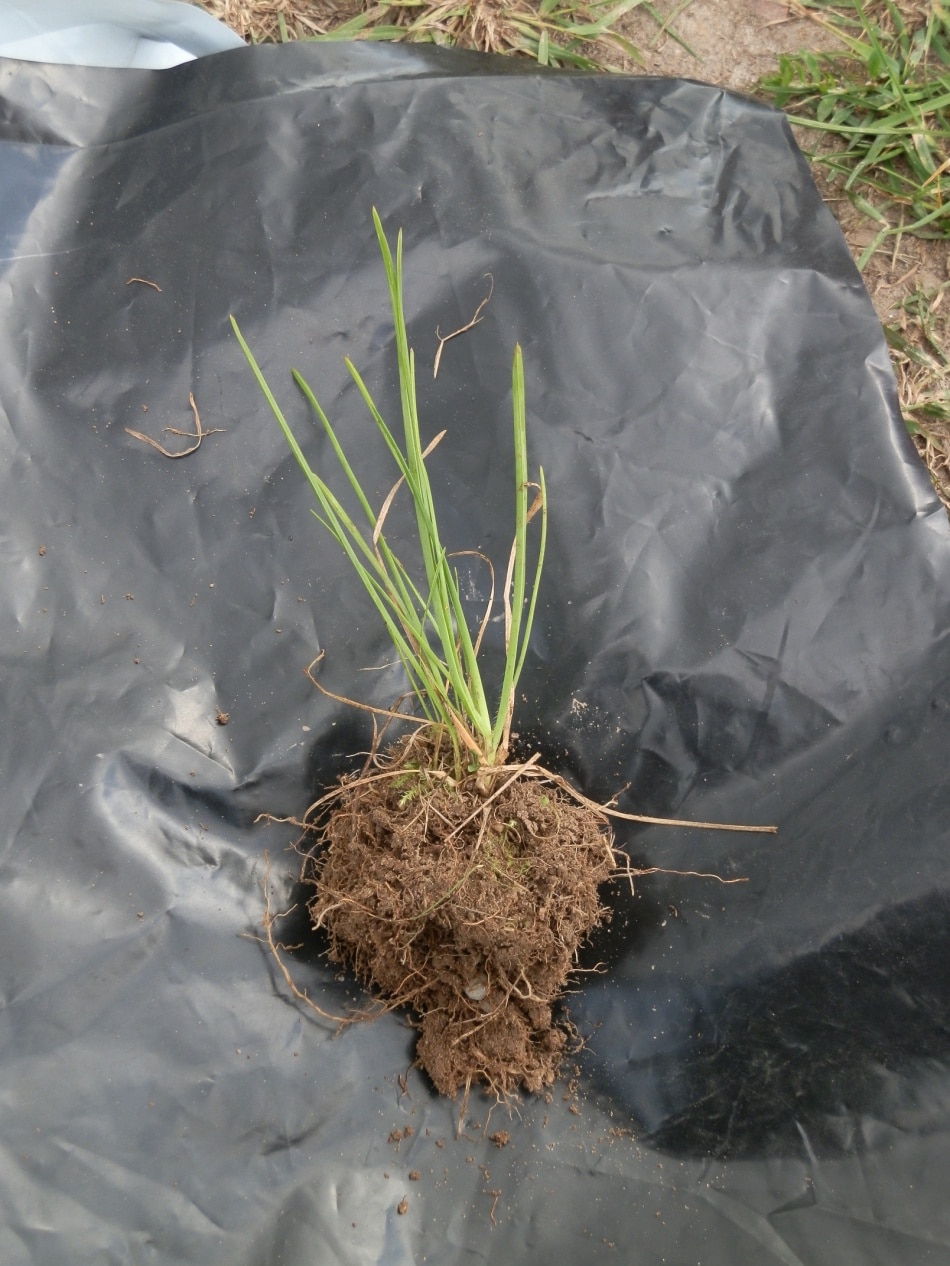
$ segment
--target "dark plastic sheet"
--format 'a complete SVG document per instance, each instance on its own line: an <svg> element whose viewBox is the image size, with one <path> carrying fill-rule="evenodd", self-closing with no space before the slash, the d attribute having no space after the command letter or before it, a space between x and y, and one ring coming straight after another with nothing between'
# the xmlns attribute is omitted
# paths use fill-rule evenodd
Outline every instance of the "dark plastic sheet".
<svg viewBox="0 0 950 1266"><path fill-rule="evenodd" d="M70 1263L606 1262L736 1264L950 1263L947 1126L950 665L947 652L948 526L900 426L884 342L859 278L780 115L714 88L688 82L559 76L475 57L406 48L296 46L234 51L162 73L0 64L0 428L2 495L3 800L0 905L0 1259L7 1266ZM371 614L308 512L308 497L226 328L233 310L296 423L308 425L287 371L302 368L383 491L390 483L340 359L350 353L389 408L395 403L393 355L369 207L406 234L407 311L421 366L435 350L434 332L465 324L494 276L494 294L477 329L447 345L437 382L419 371L428 425L450 428L433 461L452 545L504 556L508 534L508 368L515 339L525 347L532 459L543 463L552 497L551 554L521 708L522 736L589 793L642 812L779 823L778 839L628 827L619 836L635 862L748 878L742 886L660 875L612 896L616 917L585 960L607 971L585 978L570 1010L590 1042L578 1060L577 1101L525 1102L498 1149L410 1076L411 1034L397 1015L334 1037L291 1005L253 933L261 909L262 850L272 850L274 901L293 899L288 827L254 825L261 811L297 813L369 738L360 718L315 693L300 671L321 649L326 686L387 703L400 687ZM126 433L190 427L190 390L212 435L193 456L171 462ZM360 996L308 947L293 962L298 982L332 1010Z"/></svg>

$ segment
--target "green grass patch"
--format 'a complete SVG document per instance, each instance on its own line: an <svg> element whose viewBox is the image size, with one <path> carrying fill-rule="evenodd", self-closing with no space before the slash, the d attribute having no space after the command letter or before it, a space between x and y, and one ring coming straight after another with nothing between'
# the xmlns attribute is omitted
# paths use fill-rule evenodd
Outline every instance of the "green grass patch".
<svg viewBox="0 0 950 1266"><path fill-rule="evenodd" d="M764 78L759 85L794 123L835 137L839 143L831 153L820 148L809 156L835 174L856 207L877 225L877 232L857 260L860 269L888 238L901 233L942 240L950 239L950 17L941 4L933 2L922 24L912 27L892 0L873 5L854 0L849 7L813 3L807 6L823 14L822 23L843 42L841 52L804 53L781 57L778 74Z"/></svg>

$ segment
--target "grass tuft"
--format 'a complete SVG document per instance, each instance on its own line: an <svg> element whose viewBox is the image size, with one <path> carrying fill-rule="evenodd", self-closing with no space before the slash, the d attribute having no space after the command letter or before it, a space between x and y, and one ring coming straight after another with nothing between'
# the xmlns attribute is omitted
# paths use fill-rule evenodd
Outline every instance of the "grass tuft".
<svg viewBox="0 0 950 1266"><path fill-rule="evenodd" d="M856 0L839 12L813 0L806 7L818 11L820 24L834 32L844 45L842 52L804 53L781 57L778 74L764 78L759 85L788 114L791 122L838 139L832 152L820 148L810 156L834 173L857 209L877 225L877 232L857 260L860 269L889 237L902 234L945 240L950 238L950 17L940 3L932 3L922 24L912 27L893 0L882 0L877 6Z"/></svg>
<svg viewBox="0 0 950 1266"><path fill-rule="evenodd" d="M445 732L453 745L458 770L501 764L507 755L516 687L525 661L545 552L547 504L543 472L539 470L536 484L528 479L524 378L520 346L515 346L512 369L515 531L502 591L505 633L505 657L501 686L491 703L477 658L491 612L491 600L477 629L467 627L458 576L441 541L432 491L425 460L446 433L442 432L423 449L416 396L415 359L408 342L403 302L402 232L393 254L375 208L373 221L386 275L394 326L405 442L401 448L380 414L360 374L347 358L344 362L394 462L399 476L378 510L373 509L333 427L304 378L294 370L293 377L320 422L359 509L354 519L324 479L311 467L232 315L231 326L254 376L318 502L314 515L340 546L376 608L404 668L413 693L426 721ZM414 507L421 567L415 569L416 579L393 550L383 529L394 498L404 485ZM527 527L540 514L540 537L532 580L527 579Z"/></svg>

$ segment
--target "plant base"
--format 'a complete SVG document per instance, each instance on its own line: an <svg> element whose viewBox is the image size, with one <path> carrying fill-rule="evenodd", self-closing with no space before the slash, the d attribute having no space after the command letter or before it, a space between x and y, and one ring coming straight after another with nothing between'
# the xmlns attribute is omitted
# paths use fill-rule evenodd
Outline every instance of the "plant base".
<svg viewBox="0 0 950 1266"><path fill-rule="evenodd" d="M314 925L329 933L331 960L347 964L389 1006L406 1006L420 1032L415 1059L440 1093L452 1097L478 1083L502 1098L521 1090L536 1092L553 1082L572 1029L553 1009L567 985L579 948L594 927L608 916L597 889L616 869L606 819L531 771L511 766L492 772L487 795L484 776L455 780L439 757L437 744L424 731L402 741L360 774L341 782L315 848L306 859L303 878L316 889L308 908Z"/></svg>

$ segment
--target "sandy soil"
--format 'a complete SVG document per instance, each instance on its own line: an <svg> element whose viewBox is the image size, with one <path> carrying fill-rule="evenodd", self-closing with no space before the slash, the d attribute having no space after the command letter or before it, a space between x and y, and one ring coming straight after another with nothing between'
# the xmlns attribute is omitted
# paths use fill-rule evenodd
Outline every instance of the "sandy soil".
<svg viewBox="0 0 950 1266"><path fill-rule="evenodd" d="M774 71L779 55L807 49L832 48L833 40L815 23L806 17L795 16L781 0L694 0L677 16L681 4L662 0L656 7L697 56L692 56L668 33L658 34L656 25L646 14L632 15L624 29L644 55L643 71L650 74L680 76L715 83L737 91L750 92L759 78Z"/></svg>

